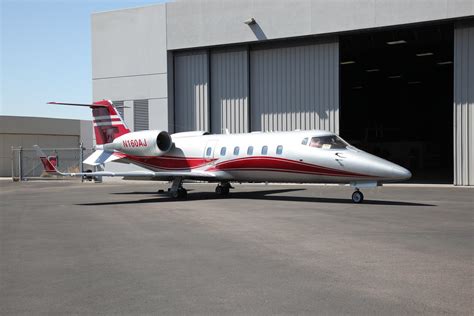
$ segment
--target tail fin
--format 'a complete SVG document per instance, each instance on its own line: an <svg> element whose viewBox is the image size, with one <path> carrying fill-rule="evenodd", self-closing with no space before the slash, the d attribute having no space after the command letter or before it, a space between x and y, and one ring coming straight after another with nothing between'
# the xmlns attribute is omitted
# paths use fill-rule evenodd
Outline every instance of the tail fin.
<svg viewBox="0 0 474 316"><path fill-rule="evenodd" d="M37 153L37 155L40 159L43 165L45 172L49 174L57 175L61 175L61 174L56 168L55 164L53 164L50 160L50 159L41 149L38 145L35 145L33 146Z"/></svg>
<svg viewBox="0 0 474 316"><path fill-rule="evenodd" d="M129 133L130 131L125 124L115 107L110 100L103 100L88 104L65 103L55 102L50 102L47 104L54 104L78 106L86 106L91 107L94 119L93 122L96 141L98 145L110 143L116 138L122 135Z"/></svg>

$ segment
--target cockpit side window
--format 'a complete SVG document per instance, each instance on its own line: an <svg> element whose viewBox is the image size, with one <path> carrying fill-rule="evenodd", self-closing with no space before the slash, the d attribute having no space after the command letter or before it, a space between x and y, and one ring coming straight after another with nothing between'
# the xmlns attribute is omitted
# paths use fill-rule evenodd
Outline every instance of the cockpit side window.
<svg viewBox="0 0 474 316"><path fill-rule="evenodd" d="M301 143L303 145L307 145L308 143L308 137L307 137L303 139Z"/></svg>
<svg viewBox="0 0 474 316"><path fill-rule="evenodd" d="M312 137L309 146L312 147L326 149L343 149L347 148L348 144L336 135L326 135L328 136L324 136Z"/></svg>

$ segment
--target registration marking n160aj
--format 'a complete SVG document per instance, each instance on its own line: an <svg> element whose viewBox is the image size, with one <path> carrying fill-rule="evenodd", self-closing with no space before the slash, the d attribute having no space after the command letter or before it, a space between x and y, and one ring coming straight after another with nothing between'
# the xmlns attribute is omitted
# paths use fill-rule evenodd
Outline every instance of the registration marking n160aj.
<svg viewBox="0 0 474 316"><path fill-rule="evenodd" d="M123 147L128 148L143 147L147 147L147 143L146 139L135 139L131 140L123 140Z"/></svg>

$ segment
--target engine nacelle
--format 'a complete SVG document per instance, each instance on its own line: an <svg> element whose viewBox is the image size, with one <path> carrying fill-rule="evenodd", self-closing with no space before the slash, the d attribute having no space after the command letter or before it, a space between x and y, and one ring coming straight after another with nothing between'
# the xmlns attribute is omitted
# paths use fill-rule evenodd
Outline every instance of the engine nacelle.
<svg viewBox="0 0 474 316"><path fill-rule="evenodd" d="M148 130L146 131L142 131L127 133L115 139L112 143L104 144L104 150L116 150L125 154L137 156L160 156L166 154L172 147L172 140L167 131Z"/></svg>

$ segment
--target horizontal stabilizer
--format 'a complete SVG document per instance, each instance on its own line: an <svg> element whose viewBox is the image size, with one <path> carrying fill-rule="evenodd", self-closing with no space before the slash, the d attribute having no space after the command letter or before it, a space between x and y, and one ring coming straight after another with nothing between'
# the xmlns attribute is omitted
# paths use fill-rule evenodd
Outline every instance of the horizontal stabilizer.
<svg viewBox="0 0 474 316"><path fill-rule="evenodd" d="M114 161L119 160L123 158L123 155L116 153L102 150L98 150L93 153L86 159L82 162L85 164L94 166L103 164Z"/></svg>
<svg viewBox="0 0 474 316"><path fill-rule="evenodd" d="M106 107L109 105L101 104L97 104L99 103L93 104L89 104L75 103L57 102L49 102L46 104L63 105L75 106L94 107ZM128 106L120 105L114 105L115 108L129 108Z"/></svg>

